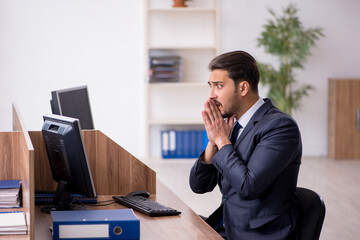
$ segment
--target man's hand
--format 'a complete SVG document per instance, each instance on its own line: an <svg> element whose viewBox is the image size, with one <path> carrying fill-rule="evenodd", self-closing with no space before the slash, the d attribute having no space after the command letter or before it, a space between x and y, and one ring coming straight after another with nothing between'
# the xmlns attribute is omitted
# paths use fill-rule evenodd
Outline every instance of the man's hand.
<svg viewBox="0 0 360 240"><path fill-rule="evenodd" d="M227 144L231 144L229 137L232 127L234 123L234 116L229 117L225 122L220 111L213 100L209 99L204 103L205 110L202 111L202 115L205 126L209 140L209 143L205 151L205 162L210 163L213 156L217 151Z"/></svg>

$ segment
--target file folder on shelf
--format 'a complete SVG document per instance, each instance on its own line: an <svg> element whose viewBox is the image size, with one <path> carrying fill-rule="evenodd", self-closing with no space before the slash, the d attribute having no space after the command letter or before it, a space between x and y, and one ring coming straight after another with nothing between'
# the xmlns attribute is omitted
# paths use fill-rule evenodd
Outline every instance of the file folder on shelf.
<svg viewBox="0 0 360 240"><path fill-rule="evenodd" d="M21 206L21 181L19 180L0 180L0 208L17 208Z"/></svg>
<svg viewBox="0 0 360 240"><path fill-rule="evenodd" d="M162 158L166 159L179 158L198 158L207 146L208 142L207 134L205 130L161 130L161 150Z"/></svg>
<svg viewBox="0 0 360 240"><path fill-rule="evenodd" d="M16 188L19 189L21 185L21 181L19 180L0 180L0 187L1 191L7 189L12 189Z"/></svg>
<svg viewBox="0 0 360 240"><path fill-rule="evenodd" d="M135 240L140 239L140 221L135 215L132 209L115 209L113 210L100 210L78 211L52 211L51 215L53 222L53 239L58 240L65 239L69 240L74 239L80 240L89 239L122 239Z"/></svg>
<svg viewBox="0 0 360 240"><path fill-rule="evenodd" d="M16 212L0 212L0 235L10 235L27 234L27 227L25 219L25 215L23 211L18 211Z"/></svg>

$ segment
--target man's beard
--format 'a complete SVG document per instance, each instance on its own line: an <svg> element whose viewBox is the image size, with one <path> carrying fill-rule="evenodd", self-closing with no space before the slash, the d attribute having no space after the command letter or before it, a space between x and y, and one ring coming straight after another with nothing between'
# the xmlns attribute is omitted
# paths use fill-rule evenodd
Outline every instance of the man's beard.
<svg viewBox="0 0 360 240"><path fill-rule="evenodd" d="M221 112L223 118L227 118L232 116L236 114L237 110L239 107L239 103L235 101L234 102L234 98L231 98L231 103L230 101L229 105L225 106L223 105L219 102L216 103L223 107L223 112Z"/></svg>

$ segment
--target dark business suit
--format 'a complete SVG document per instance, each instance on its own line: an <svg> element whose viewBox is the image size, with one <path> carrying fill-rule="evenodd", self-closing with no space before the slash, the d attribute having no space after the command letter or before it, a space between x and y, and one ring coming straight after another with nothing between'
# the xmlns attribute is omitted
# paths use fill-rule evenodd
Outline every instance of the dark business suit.
<svg viewBox="0 0 360 240"><path fill-rule="evenodd" d="M212 160L212 164L206 164L201 161L203 153L195 163L190 172L190 186L195 193L211 192L218 183L222 193L223 217L227 238L232 240L281 239L291 239L297 222L298 213L296 187L299 168L301 162L302 148L300 132L296 123L291 117L283 113L274 107L270 99L264 99L265 103L257 110L248 123L234 145L229 144L222 147L215 155Z"/></svg>

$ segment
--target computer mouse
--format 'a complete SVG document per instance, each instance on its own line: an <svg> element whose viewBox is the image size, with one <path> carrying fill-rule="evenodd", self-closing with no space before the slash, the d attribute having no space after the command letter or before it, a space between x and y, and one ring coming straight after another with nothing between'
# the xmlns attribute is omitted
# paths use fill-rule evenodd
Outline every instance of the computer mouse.
<svg viewBox="0 0 360 240"><path fill-rule="evenodd" d="M151 197L150 196L150 193L148 191L142 190L138 190L140 191L134 191L127 194L126 197L129 196L141 196L147 198Z"/></svg>

